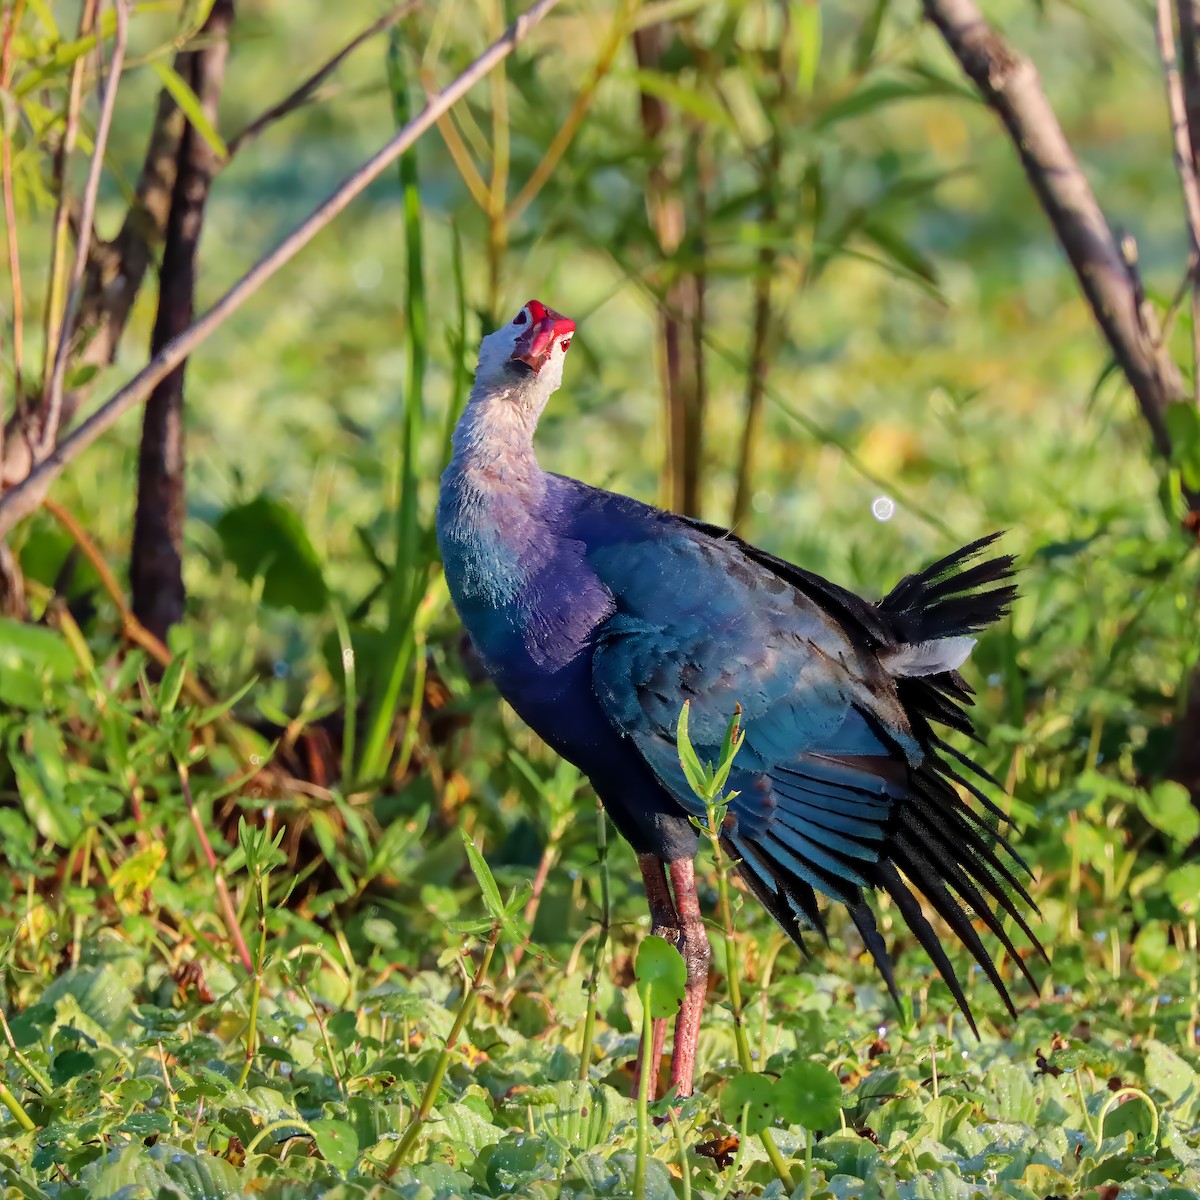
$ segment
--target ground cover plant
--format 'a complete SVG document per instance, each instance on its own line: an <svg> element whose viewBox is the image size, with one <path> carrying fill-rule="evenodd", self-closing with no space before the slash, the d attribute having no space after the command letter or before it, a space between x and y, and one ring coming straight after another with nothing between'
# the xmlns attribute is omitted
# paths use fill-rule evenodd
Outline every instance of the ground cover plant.
<svg viewBox="0 0 1200 1200"><path fill-rule="evenodd" d="M82 420L175 337L497 38L521 10L506 4L6 3L0 17L5 284L0 592L0 1194L24 1197L446 1196L1185 1197L1200 1194L1200 707L1193 271L1198 211L1189 125L1199 80L1191 4L988 5L995 37L963 38L975 5L862 3L564 3L508 39L510 52L325 231L153 388L145 412L63 452ZM869 596L961 543L999 527L1021 566L1019 603L971 656L980 747L1031 867L1050 963L1034 993L1007 962L1017 1021L960 955L979 1040L885 899L878 911L907 1001L897 1013L848 921L801 959L705 841L698 865L714 954L695 1097L656 1105L631 1090L647 1013L674 1011L682 963L647 931L637 866L583 783L500 704L460 632L437 564L432 519L439 477L480 336L535 293L576 319L572 365L539 435L546 466L714 520ZM1065 209L1039 174L1056 151L1020 70L1028 53L1103 214L1078 243L1079 190ZM721 825L721 764L688 763L713 831ZM30 469L66 467L28 507Z"/></svg>

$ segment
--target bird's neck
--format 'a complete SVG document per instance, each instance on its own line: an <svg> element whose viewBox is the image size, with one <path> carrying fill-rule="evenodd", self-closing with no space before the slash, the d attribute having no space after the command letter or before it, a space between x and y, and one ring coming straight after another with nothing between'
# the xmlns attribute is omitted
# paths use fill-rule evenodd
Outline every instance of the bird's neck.
<svg viewBox="0 0 1200 1200"><path fill-rule="evenodd" d="M532 445L538 413L532 410L509 388L484 388L476 384L453 434L453 453L444 482L455 480L472 489L533 501L540 495L544 480Z"/></svg>
<svg viewBox="0 0 1200 1200"><path fill-rule="evenodd" d="M452 589L485 598L492 603L502 603L518 593L528 569L538 560L549 539L541 513L548 479L539 467L532 445L537 416L509 392L480 390L477 385L454 432L452 458L442 478L438 517L438 536Z"/></svg>

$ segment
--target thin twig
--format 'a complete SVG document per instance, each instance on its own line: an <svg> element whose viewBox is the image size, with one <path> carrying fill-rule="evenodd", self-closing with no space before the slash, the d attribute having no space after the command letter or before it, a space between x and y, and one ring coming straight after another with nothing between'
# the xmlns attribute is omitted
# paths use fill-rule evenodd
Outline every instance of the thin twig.
<svg viewBox="0 0 1200 1200"><path fill-rule="evenodd" d="M0 122L0 162L13 307L14 408L23 404L23 293L21 283L18 237L15 210L11 136L6 122ZM0 91L7 92L12 77L14 36L23 12L26 0L17 0L8 14L0 57ZM4 452L3 440L4 424L0 418L0 462Z"/></svg>
<svg viewBox="0 0 1200 1200"><path fill-rule="evenodd" d="M1168 106L1172 127L1176 165L1182 190L1190 247L1189 259L1193 264L1200 261L1200 186L1197 181L1195 157L1188 117L1186 98L1176 56L1176 48L1170 0L1157 0L1156 36L1165 79ZM1193 385L1196 402L1200 405L1200 320L1200 284L1192 270L1193 359ZM1184 0L1183 7L1190 7L1190 0Z"/></svg>
<svg viewBox="0 0 1200 1200"><path fill-rule="evenodd" d="M281 269L365 189L400 157L434 122L519 45L560 0L537 0L511 27L378 152L349 177L272 251L259 261L192 326L169 342L143 369L85 420L21 481L0 497L0 538L18 521L36 510L51 483L69 463L113 425L127 410L144 401L155 385L230 317L269 279Z"/></svg>
<svg viewBox="0 0 1200 1200"><path fill-rule="evenodd" d="M66 301L63 276L70 215L67 180L68 167L77 137L86 55L81 54L74 61L69 78L64 130L56 152L54 171L58 192L52 227L50 273L44 318L43 404L48 396L61 329L55 322L64 309ZM98 0L83 0L77 37L82 40L90 33L94 24Z"/></svg>
<svg viewBox="0 0 1200 1200"><path fill-rule="evenodd" d="M177 761L176 766L189 816L199 840L214 881L229 933L234 943L243 966L248 975L253 975L254 965L237 918L235 909L223 874L195 804L186 764Z"/></svg>
<svg viewBox="0 0 1200 1200"><path fill-rule="evenodd" d="M419 7L419 0L406 0L408 2L397 5L355 36L289 94L250 122L244 129L227 142L228 158L231 159L240 147L263 132L266 128L309 102L320 85L358 48L380 33L386 31Z"/></svg>
<svg viewBox="0 0 1200 1200"><path fill-rule="evenodd" d="M61 417L65 374L88 261L95 210L118 87L124 62L128 31L127 0L113 0L116 27L113 51L103 92L100 115L94 138L94 147L79 218L79 230L66 301L60 324L52 371L47 391L39 457L44 456L56 443Z"/></svg>

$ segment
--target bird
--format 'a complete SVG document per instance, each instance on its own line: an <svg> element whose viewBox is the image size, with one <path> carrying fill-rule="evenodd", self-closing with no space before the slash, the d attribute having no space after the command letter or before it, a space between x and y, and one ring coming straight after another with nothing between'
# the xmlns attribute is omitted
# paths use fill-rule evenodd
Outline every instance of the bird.
<svg viewBox="0 0 1200 1200"><path fill-rule="evenodd" d="M540 738L587 777L615 827L637 854L653 932L676 945L686 964L686 984L674 1031L669 1085L680 1098L691 1094L711 954L693 869L705 810L684 776L676 738L681 707L688 703L690 738L701 760L715 760L735 708L744 738L727 782L730 799L719 837L746 888L803 950L806 935L826 936L821 897L844 906L898 1006L901 999L891 959L867 896L885 893L940 973L971 1028L978 1031L961 981L923 907L922 898L967 949L1015 1017L1014 1001L976 925L990 932L1036 990L1037 980L1004 923L1007 917L1043 958L1046 954L1030 925L1029 867L1002 830L1006 816L984 789L997 781L938 732L947 728L972 736L972 690L960 671L978 632L1005 616L1016 595L1012 555L985 556L999 534L988 534L903 580L876 604L715 526L540 468L533 443L540 416L560 386L576 323L538 300L528 300L509 322L483 337L470 395L453 434L451 457L441 479L435 527L449 594L480 660L504 699ZM665 1049L666 1021L653 1027L650 1063L658 1065Z"/></svg>

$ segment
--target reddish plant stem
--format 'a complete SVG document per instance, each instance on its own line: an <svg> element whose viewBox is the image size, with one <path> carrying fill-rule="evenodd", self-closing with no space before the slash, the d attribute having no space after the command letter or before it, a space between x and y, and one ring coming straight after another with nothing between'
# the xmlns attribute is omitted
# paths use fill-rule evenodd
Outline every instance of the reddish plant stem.
<svg viewBox="0 0 1200 1200"><path fill-rule="evenodd" d="M226 882L194 801L187 767L182 763L177 763L177 769L190 819L199 839L203 853L210 869L229 932L243 966L248 975L254 973L253 961L242 932Z"/></svg>

